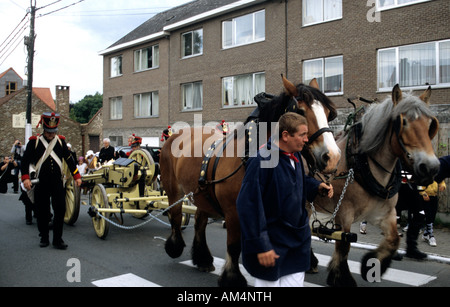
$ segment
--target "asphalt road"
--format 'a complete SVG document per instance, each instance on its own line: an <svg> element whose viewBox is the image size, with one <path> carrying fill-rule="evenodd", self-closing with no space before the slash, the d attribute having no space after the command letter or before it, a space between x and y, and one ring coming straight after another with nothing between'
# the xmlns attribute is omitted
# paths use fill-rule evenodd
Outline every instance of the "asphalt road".
<svg viewBox="0 0 450 307"><path fill-rule="evenodd" d="M179 259L172 259L165 254L164 247L165 238L171 233L169 227L153 221L133 230L124 230L111 226L106 240L99 239L94 232L90 218L87 214L87 206L82 206L79 218L74 226L65 226L63 238L69 246L67 250L57 250L52 247L40 248L36 222L30 226L25 225L24 207L16 194L0 194L0 287L72 287L129 286L194 287L200 288L217 286L217 276L221 270L220 264L225 257L226 230L222 228L221 222L216 222L209 225L207 231L208 244L218 264L215 273L203 273L190 266L190 250L194 231L191 227L183 231L187 247ZM450 285L450 265L436 262L419 262L406 259L393 262L391 271L380 282L366 283L359 274L360 260L366 250L353 248L349 256L356 281L360 287L408 287L412 286L441 287ZM320 273L306 276L306 287L326 286L326 265L334 248L334 244L313 240L313 247L321 262ZM125 223L128 226L139 224L144 221L125 215ZM247 278L251 286L252 280Z"/></svg>

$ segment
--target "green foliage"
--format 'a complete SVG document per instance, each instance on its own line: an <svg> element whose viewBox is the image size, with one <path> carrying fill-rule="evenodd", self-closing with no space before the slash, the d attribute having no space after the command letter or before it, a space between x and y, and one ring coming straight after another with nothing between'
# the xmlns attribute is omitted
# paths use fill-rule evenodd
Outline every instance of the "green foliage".
<svg viewBox="0 0 450 307"><path fill-rule="evenodd" d="M102 108L103 99L103 95L97 92L95 95L87 95L81 100L75 104L71 104L70 109L70 118L80 123L88 123L91 118L95 115L100 108Z"/></svg>

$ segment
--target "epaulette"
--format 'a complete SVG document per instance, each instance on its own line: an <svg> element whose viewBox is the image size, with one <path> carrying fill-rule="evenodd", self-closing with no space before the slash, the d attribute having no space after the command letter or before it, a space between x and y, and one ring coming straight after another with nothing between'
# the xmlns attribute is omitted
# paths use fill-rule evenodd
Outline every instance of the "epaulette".
<svg viewBox="0 0 450 307"><path fill-rule="evenodd" d="M66 139L65 136L59 135L58 134L59 139L64 140Z"/></svg>
<svg viewBox="0 0 450 307"><path fill-rule="evenodd" d="M39 137L37 136L32 136L28 139L30 140L28 141L35 140Z"/></svg>

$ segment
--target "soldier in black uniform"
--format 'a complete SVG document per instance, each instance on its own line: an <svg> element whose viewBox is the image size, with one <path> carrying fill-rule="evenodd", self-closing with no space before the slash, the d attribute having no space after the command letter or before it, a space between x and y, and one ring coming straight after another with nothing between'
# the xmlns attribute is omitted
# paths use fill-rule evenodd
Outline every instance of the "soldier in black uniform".
<svg viewBox="0 0 450 307"><path fill-rule="evenodd" d="M66 204L65 203L65 196L66 192L62 180L62 161L65 160L75 180L77 186L81 186L81 177L71 154L66 145L65 137L56 135L60 119L59 114L51 113L44 113L39 124L43 125L44 131L42 135L38 136L33 136L30 138L22 160L21 170L22 174L22 179L24 186L27 190L31 190L32 186L30 178L29 169L30 163L38 168L36 175L39 181L35 188L34 200L37 211L37 217L38 229L41 237L40 246L45 247L49 245L49 233L50 197L54 214L53 231L53 246L58 249L66 249L67 246L62 239L63 227ZM50 150L54 143L53 151L48 150L48 156L45 154L48 147Z"/></svg>

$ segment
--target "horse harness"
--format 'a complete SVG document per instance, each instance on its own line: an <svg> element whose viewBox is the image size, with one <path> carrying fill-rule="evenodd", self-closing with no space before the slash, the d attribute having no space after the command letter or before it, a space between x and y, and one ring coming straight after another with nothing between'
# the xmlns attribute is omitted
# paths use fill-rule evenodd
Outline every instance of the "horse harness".
<svg viewBox="0 0 450 307"><path fill-rule="evenodd" d="M354 176L356 181L367 191L371 194L379 197L383 199L389 199L398 193L401 185L401 174L402 166L400 158L397 162L392 173L387 170L378 162L365 153L359 152L359 143L362 136L362 123L358 122L349 128L346 149L346 158L348 167L354 169ZM391 174L390 180L386 186L381 185L376 179L372 173L369 163L369 159L379 168L385 172ZM394 124L392 133L396 134L403 151L405 152L406 157L410 158L411 156L407 151L400 136L400 126L397 122L402 119L397 119Z"/></svg>
<svg viewBox="0 0 450 307"><path fill-rule="evenodd" d="M212 205L216 212L223 216L225 216L215 195L215 184L223 182L235 175L246 163L250 157L249 150L251 143L258 139L259 135L259 125L260 109L271 102L274 96L266 93L261 93L253 97L258 106L250 115L245 122L246 127L244 135L245 137L245 153L243 158L242 156L240 165L228 175L220 179L215 179L217 168L220 160L229 142L236 138L238 138L236 130L228 135L228 136L213 142L204 156L201 167L200 174L198 181L198 192L202 192L205 197ZM297 98L293 97L287 107L285 108L284 113L290 112L294 112L304 116L298 107L297 102ZM311 138L310 143L324 133L332 130L328 128L323 128L316 132ZM215 158L211 175L211 180L207 180L208 169L212 156L215 156ZM222 144L222 147L214 154L216 148ZM256 138L255 140L253 133L256 129ZM211 190L207 189L211 186Z"/></svg>

